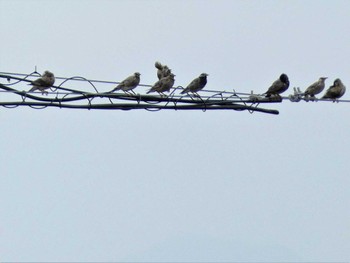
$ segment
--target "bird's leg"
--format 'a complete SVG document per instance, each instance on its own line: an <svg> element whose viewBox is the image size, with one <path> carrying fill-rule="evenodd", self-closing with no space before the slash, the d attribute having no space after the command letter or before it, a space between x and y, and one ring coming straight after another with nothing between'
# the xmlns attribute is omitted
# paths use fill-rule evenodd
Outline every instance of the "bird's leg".
<svg viewBox="0 0 350 263"><path fill-rule="evenodd" d="M48 93L45 89L41 89L42 96L43 95L45 95L43 94L48 95Z"/></svg>
<svg viewBox="0 0 350 263"><path fill-rule="evenodd" d="M187 97L188 95L192 101L194 101L194 97L195 97L193 93L192 95L189 93L187 93Z"/></svg>
<svg viewBox="0 0 350 263"><path fill-rule="evenodd" d="M193 96L200 98L200 95L196 92L191 92L195 95Z"/></svg>

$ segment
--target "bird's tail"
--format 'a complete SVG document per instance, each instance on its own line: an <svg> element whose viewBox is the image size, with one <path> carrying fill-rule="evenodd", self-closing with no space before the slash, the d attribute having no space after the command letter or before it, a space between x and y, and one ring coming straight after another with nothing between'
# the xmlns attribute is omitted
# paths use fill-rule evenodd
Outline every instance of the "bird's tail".
<svg viewBox="0 0 350 263"><path fill-rule="evenodd" d="M37 86L33 86L28 92L33 92L39 88ZM30 84L29 83L29 85L30 85Z"/></svg>
<svg viewBox="0 0 350 263"><path fill-rule="evenodd" d="M154 92L154 90L152 88L145 93L148 94L152 92Z"/></svg>
<svg viewBox="0 0 350 263"><path fill-rule="evenodd" d="M180 94L184 94L189 92L188 91L186 87L185 89L180 92Z"/></svg>
<svg viewBox="0 0 350 263"><path fill-rule="evenodd" d="M108 92L108 93L112 93L116 91L122 89L119 87L115 87L115 88Z"/></svg>

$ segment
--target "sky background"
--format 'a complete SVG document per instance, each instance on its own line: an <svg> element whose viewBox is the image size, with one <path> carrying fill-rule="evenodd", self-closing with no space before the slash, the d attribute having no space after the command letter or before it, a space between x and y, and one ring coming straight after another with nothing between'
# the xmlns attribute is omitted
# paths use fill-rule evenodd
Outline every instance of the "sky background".
<svg viewBox="0 0 350 263"><path fill-rule="evenodd" d="M350 103L282 101L284 103L262 105L280 111L279 115L230 111L131 111L75 110L50 108L37 110L26 107L12 109L0 108L1 133L0 146L0 261L141 261L197 261L263 262L268 261L323 262L350 261L350 205L349 176L350 144L349 140L350 118ZM0 0L0 28L2 35L0 45L0 72L32 73L36 65L39 72L49 70L59 77L82 76L91 79L120 81L136 71L141 72L141 84L152 84L157 80L154 62L158 60L168 65L176 75L175 85L185 86L202 72L209 73L207 89L263 93L281 73L288 73L291 84L285 95L292 94L292 87L305 88L322 76L327 76L327 89L339 77L350 90L350 1L193 1L13 1ZM29 89L27 85L20 84L19 90ZM146 88L140 87L134 91L144 93ZM349 90L344 99L350 99Z"/></svg>

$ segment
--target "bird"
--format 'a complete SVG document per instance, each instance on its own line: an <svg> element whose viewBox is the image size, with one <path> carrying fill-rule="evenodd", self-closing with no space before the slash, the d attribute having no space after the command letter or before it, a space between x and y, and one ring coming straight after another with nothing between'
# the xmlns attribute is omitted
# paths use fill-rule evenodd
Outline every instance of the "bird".
<svg viewBox="0 0 350 263"><path fill-rule="evenodd" d="M48 94L48 92L44 90L50 88L55 82L55 78L53 73L49 71L45 71L41 77L33 81L32 80L30 84L27 85L31 85L33 86L29 91L29 92L33 92L38 89L39 90L43 93L41 94Z"/></svg>
<svg viewBox="0 0 350 263"><path fill-rule="evenodd" d="M208 74L206 73L201 73L200 76L191 81L191 83L180 93L182 94L191 92L197 94L198 96L197 92L203 89L207 83L207 78Z"/></svg>
<svg viewBox="0 0 350 263"><path fill-rule="evenodd" d="M175 76L172 72L171 74L167 76L162 78L155 83L147 93L148 94L152 92L157 92L161 94L165 95L164 92L169 92L172 87L173 87L175 80Z"/></svg>
<svg viewBox="0 0 350 263"><path fill-rule="evenodd" d="M338 99L344 95L346 91L346 88L342 82L338 77L336 80L335 78L333 85L328 88L328 89L321 99L332 99L334 102L337 98Z"/></svg>
<svg viewBox="0 0 350 263"><path fill-rule="evenodd" d="M128 77L121 82L111 91L109 92L115 92L113 91L121 90L126 92L129 91L133 92L132 90L138 86L140 82L140 75L142 75L138 72L135 72L134 74Z"/></svg>
<svg viewBox="0 0 350 263"><path fill-rule="evenodd" d="M306 96L316 97L314 96L320 93L324 90L325 86L325 80L328 78L326 77L320 77L319 80L309 86L304 93L305 97Z"/></svg>
<svg viewBox="0 0 350 263"><path fill-rule="evenodd" d="M275 95L280 96L279 94L283 93L284 92L288 89L290 83L287 75L283 73L283 74L280 75L279 79L278 79L275 81L273 83L265 94L266 94L266 97L270 97L271 95Z"/></svg>
<svg viewBox="0 0 350 263"><path fill-rule="evenodd" d="M171 70L167 65L163 65L159 62L157 61L155 62L155 66L157 69L157 76L159 80L162 78L167 76L171 74Z"/></svg>
<svg viewBox="0 0 350 263"><path fill-rule="evenodd" d="M175 75L172 73L171 72L168 76L161 78L163 79L162 84L160 90L161 93L165 92L169 92L170 90L173 86L175 82L175 77L174 79Z"/></svg>

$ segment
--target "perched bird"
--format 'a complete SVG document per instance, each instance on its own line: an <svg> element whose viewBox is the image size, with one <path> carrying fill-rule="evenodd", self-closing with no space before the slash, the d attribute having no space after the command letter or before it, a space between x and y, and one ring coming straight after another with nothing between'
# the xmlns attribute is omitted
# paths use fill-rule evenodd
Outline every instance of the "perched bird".
<svg viewBox="0 0 350 263"><path fill-rule="evenodd" d="M121 90L127 92L127 91L131 91L139 85L140 81L140 75L142 75L138 72L135 72L134 74L128 77L117 85L112 91L109 92L115 92L113 91Z"/></svg>
<svg viewBox="0 0 350 263"><path fill-rule="evenodd" d="M39 78L33 81L29 84L27 85L32 85L33 87L28 91L31 92L32 92L38 89L39 90L43 93L42 94L46 93L47 94L48 92L44 90L49 88L54 84L55 80L54 74L49 71L45 71L43 75Z"/></svg>
<svg viewBox="0 0 350 263"><path fill-rule="evenodd" d="M207 82L207 78L208 74L204 73L203 72L200 76L194 79L181 93L182 94L190 92L195 93L196 93L204 88Z"/></svg>
<svg viewBox="0 0 350 263"><path fill-rule="evenodd" d="M164 92L169 92L170 90L173 86L175 81L174 76L175 78L175 75L171 73L171 74L165 77L164 77L157 81L147 93L148 94L152 92L157 92L164 95L163 91Z"/></svg>
<svg viewBox="0 0 350 263"><path fill-rule="evenodd" d="M161 87L159 91L162 93L165 92L169 92L170 90L173 86L175 82L175 77L174 79L175 75L172 73L171 72L168 76L161 78L163 79Z"/></svg>
<svg viewBox="0 0 350 263"><path fill-rule="evenodd" d="M157 69L157 76L159 80L164 77L169 76L171 74L171 70L167 65L163 65L159 62L157 61L155 62L155 66Z"/></svg>
<svg viewBox="0 0 350 263"><path fill-rule="evenodd" d="M339 78L337 78L334 82L332 86L331 85L323 96L322 99L332 99L334 102L337 98L338 99L344 95L346 90L346 88Z"/></svg>
<svg viewBox="0 0 350 263"><path fill-rule="evenodd" d="M266 97L270 97L272 95L276 95L280 96L279 94L283 93L284 92L288 89L289 85L289 80L287 75L283 73L283 74L280 75L279 79L273 82L273 83L266 93Z"/></svg>
<svg viewBox="0 0 350 263"><path fill-rule="evenodd" d="M313 97L317 94L321 93L324 90L325 86L325 80L328 78L326 77L320 77L319 80L309 86L306 90L304 94L305 96L309 96Z"/></svg>

